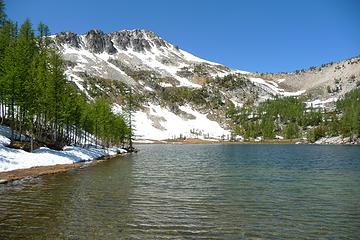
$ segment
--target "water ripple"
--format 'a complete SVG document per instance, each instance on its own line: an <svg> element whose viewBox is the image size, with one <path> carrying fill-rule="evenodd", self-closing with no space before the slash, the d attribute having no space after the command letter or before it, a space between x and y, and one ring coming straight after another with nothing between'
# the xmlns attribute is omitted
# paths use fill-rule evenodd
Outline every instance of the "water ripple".
<svg viewBox="0 0 360 240"><path fill-rule="evenodd" d="M360 233L360 147L343 146L256 145L144 145L138 154L102 163L93 167L58 175L44 177L30 182L24 182L14 186L0 186L0 239L357 239Z"/></svg>

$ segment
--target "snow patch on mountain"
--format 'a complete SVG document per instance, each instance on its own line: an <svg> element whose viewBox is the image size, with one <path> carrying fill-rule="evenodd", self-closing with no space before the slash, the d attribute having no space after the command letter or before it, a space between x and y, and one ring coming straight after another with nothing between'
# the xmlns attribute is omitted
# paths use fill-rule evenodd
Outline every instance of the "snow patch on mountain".
<svg viewBox="0 0 360 240"><path fill-rule="evenodd" d="M88 92L83 86L83 84L84 80L75 74L69 69L68 68L65 72L66 78L67 76L68 81L74 82L77 87L78 87L80 91L82 91L89 100L93 100L93 99Z"/></svg>
<svg viewBox="0 0 360 240"><path fill-rule="evenodd" d="M163 59L167 59L174 55L174 49L169 49L161 51L157 48L153 48L149 51L145 50L144 52L137 52L131 49L126 50L122 50L117 48L118 52L129 56L133 58L135 57L142 62L142 64L150 69L160 73L165 76L172 77L179 81L179 86L192 87L197 88L201 88L201 85L193 83L187 79L179 76L175 73L182 67L187 66L187 64L165 64L160 61ZM115 47L116 49L116 44Z"/></svg>
<svg viewBox="0 0 360 240"><path fill-rule="evenodd" d="M277 83L273 81L265 81L265 80L261 78L256 78L252 77L248 79L254 84L260 87L266 91L271 93L275 95L286 96L299 96L306 92L304 90L293 92L288 92L283 89L279 87Z"/></svg>
<svg viewBox="0 0 360 240"><path fill-rule="evenodd" d="M206 139L211 138L215 139L228 138L230 134L230 132L224 129L216 122L209 119L206 115L194 110L189 106L180 106L179 109L183 112L183 116L175 114L166 108L151 103L146 106L144 111L138 111L134 114L135 130L136 139L144 139L159 140L172 139L181 137Z"/></svg>
<svg viewBox="0 0 360 240"><path fill-rule="evenodd" d="M339 99L335 97L332 97L324 100L316 99L312 101L309 101L305 102L307 108L312 108L319 109L327 107L325 106L327 105L335 102Z"/></svg>

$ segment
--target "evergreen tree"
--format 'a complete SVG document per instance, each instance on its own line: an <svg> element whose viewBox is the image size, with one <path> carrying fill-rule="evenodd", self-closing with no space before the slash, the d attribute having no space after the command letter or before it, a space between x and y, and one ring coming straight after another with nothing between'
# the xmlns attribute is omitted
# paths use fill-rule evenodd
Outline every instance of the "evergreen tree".
<svg viewBox="0 0 360 240"><path fill-rule="evenodd" d="M7 17L5 11L5 5L4 0L0 0L0 28L5 24Z"/></svg>
<svg viewBox="0 0 360 240"><path fill-rule="evenodd" d="M14 27L12 22L8 21L0 28L0 105L1 109L0 116L2 116L1 121L2 124L3 122L6 114L7 104L8 106L8 101L6 101L6 95L9 90L8 88L9 88L8 82L6 79L6 75L8 70L5 61L5 56L9 54L10 49L9 48L13 43L14 39L13 32L12 32Z"/></svg>
<svg viewBox="0 0 360 240"><path fill-rule="evenodd" d="M293 122L291 122L285 127L284 132L284 134L287 139L291 139L298 138L300 134L299 132L299 128L297 124Z"/></svg>
<svg viewBox="0 0 360 240"><path fill-rule="evenodd" d="M50 31L48 26L45 24L41 22L40 22L37 29L38 31L38 35L39 33L38 37L41 38L43 38L48 36L50 35Z"/></svg>
<svg viewBox="0 0 360 240"><path fill-rule="evenodd" d="M34 87L34 80L31 75L31 68L33 63L33 59L36 51L36 45L34 33L32 29L30 21L27 19L22 25L20 29L16 47L15 51L16 51L15 61L17 66L16 71L17 69L16 78L17 84L15 85L18 89L15 90L17 97L16 103L18 110L17 116L19 127L20 134L22 134L24 125L29 123L27 120L31 119L31 116L28 116L29 112L29 106L31 106L33 89Z"/></svg>
<svg viewBox="0 0 360 240"><path fill-rule="evenodd" d="M133 120L134 106L133 96L132 87L130 86L128 91L127 98L127 102L128 110L127 108L128 114L128 120L129 132L128 136L129 146L129 150L132 151L134 150L133 146L134 132Z"/></svg>
<svg viewBox="0 0 360 240"><path fill-rule="evenodd" d="M342 114L340 121L340 131L343 136L347 136L351 138L351 139L360 136L360 89L354 89L345 95L345 97L337 102L337 111L341 112Z"/></svg>
<svg viewBox="0 0 360 240"><path fill-rule="evenodd" d="M274 133L275 127L274 122L272 118L271 117L267 117L267 118L262 119L261 125L261 129L262 135L265 139L273 139L275 136L275 131Z"/></svg>
<svg viewBox="0 0 360 240"><path fill-rule="evenodd" d="M50 31L48 26L41 22L40 22L37 29L38 31L38 42L40 47L44 49L44 48L48 47L49 43L49 39L47 38L50 34Z"/></svg>
<svg viewBox="0 0 360 240"><path fill-rule="evenodd" d="M8 111L11 119L11 127L12 131L11 135L11 139L14 139L15 117L15 104L19 93L16 91L20 88L17 87L19 78L18 75L19 69L16 62L17 58L16 50L17 42L14 38L14 40L10 41L9 45L5 48L4 55L2 62L2 81L3 93L3 97L8 107Z"/></svg>

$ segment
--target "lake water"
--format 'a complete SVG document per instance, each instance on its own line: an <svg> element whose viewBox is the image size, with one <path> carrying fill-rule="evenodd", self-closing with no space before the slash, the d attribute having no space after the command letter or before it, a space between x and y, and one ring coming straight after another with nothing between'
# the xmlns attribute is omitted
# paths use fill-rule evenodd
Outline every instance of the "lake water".
<svg viewBox="0 0 360 240"><path fill-rule="evenodd" d="M44 177L12 186L0 186L0 239L255 239L360 239L360 147L356 146L273 145L142 145L139 153L111 160L89 168L73 170L67 173Z"/></svg>

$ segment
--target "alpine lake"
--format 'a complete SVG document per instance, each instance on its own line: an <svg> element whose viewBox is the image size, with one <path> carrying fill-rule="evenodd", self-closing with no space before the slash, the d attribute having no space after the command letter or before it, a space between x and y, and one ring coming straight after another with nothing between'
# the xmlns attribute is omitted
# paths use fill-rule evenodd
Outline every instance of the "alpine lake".
<svg viewBox="0 0 360 240"><path fill-rule="evenodd" d="M112 159L88 168L75 169L65 173L46 176L10 184L0 185L0 239L179 239L360 239L360 146L302 145L220 144L198 145L153 145L138 145L139 152Z"/></svg>

